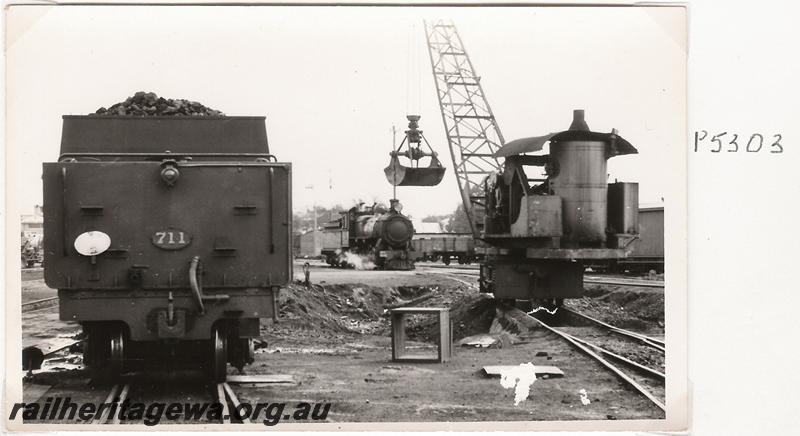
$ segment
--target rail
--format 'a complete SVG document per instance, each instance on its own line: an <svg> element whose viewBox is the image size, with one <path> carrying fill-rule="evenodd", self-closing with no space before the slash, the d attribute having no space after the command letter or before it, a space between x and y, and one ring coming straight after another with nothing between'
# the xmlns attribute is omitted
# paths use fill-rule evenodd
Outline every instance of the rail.
<svg viewBox="0 0 800 436"><path fill-rule="evenodd" d="M22 303L22 313L33 312L39 310L53 307L58 305L58 297L49 297L51 298L46 298L29 302Z"/></svg>
<svg viewBox="0 0 800 436"><path fill-rule="evenodd" d="M584 276L584 284L600 284L620 286L650 287L663 289L666 282L658 280L649 280L627 279L602 278L594 276ZM426 265L418 264L422 268L458 270L455 274L472 275L479 275L478 266L459 266L433 265Z"/></svg>
<svg viewBox="0 0 800 436"><path fill-rule="evenodd" d="M222 382L214 385L211 393L212 401L219 402L222 406L222 416L221 423L236 423L251 424L249 418L238 418L237 413L240 409L240 402L235 392L228 383ZM132 388L131 383L119 381L112 386L105 399L104 404L116 404L121 405L127 400ZM111 407L104 409L102 413L90 422L92 424L120 424L121 421L120 417L119 408Z"/></svg>
<svg viewBox="0 0 800 436"><path fill-rule="evenodd" d="M593 323L601 326L609 330L614 333L634 339L644 344L660 350L661 352L665 352L665 342L661 340L639 333L617 327L604 322L565 306L560 309L574 315L575 315Z"/></svg>
<svg viewBox="0 0 800 436"><path fill-rule="evenodd" d="M120 383L113 385L104 402L104 404L111 404L115 403L119 404L123 404L127 398L130 391L130 384L126 383ZM91 421L91 424L120 424L120 414L116 413L111 414L112 408L110 407L104 409L102 414ZM114 413L117 409L113 408Z"/></svg>
<svg viewBox="0 0 800 436"><path fill-rule="evenodd" d="M528 317L534 320L540 325L549 331L568 341L569 343L597 361L649 400L663 411L666 412L666 405L658 399L649 391L636 381L617 367L604 358L599 354L591 349L598 346L584 345L587 343L579 339L560 330L553 328L534 316L528 314L524 314Z"/></svg>

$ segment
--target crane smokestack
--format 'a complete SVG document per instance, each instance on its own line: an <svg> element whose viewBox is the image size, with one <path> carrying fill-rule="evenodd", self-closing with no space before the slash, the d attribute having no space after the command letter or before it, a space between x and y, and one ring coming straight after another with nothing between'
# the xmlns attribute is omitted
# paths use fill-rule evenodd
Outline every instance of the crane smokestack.
<svg viewBox="0 0 800 436"><path fill-rule="evenodd" d="M574 131L590 131L590 130L585 120L585 114L584 110L580 109L573 110L573 119L572 123L569 128L569 130Z"/></svg>

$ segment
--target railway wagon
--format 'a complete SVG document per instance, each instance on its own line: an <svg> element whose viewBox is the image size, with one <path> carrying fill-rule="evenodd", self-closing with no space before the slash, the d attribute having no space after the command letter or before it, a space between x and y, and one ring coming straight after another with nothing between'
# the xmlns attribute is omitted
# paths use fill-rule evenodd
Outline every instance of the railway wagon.
<svg viewBox="0 0 800 436"><path fill-rule="evenodd" d="M587 263L587 267L595 271L602 271L616 273L640 273L653 270L659 273L664 273L664 206L640 206L637 221L638 237L630 243L628 257L614 260L597 260Z"/></svg>
<svg viewBox="0 0 800 436"><path fill-rule="evenodd" d="M474 238L471 233L419 233L414 235L412 242L412 255L416 260L433 261L437 261L441 260L445 265L449 265L452 260L456 260L459 264L468 264L477 260L481 257L476 251L476 246Z"/></svg>
<svg viewBox="0 0 800 436"><path fill-rule="evenodd" d="M631 242L632 250L627 258L617 260L614 268L619 271L627 270L640 272L654 270L658 273L664 273L664 206L640 206L639 211L639 238Z"/></svg>
<svg viewBox="0 0 800 436"><path fill-rule="evenodd" d="M631 251L627 258L610 261L596 260L585 263L587 267L600 271L622 272L626 271L639 272L654 270L658 273L664 273L664 206L640 206L638 214L638 238L630 243ZM419 261L441 261L447 265L454 259L460 264L466 264L483 259L482 247L476 245L472 234L458 233L419 233L414 235L412 242L412 256Z"/></svg>
<svg viewBox="0 0 800 436"><path fill-rule="evenodd" d="M43 163L45 284L58 290L60 319L80 322L85 334L84 362L87 366L104 368L114 375L133 367L156 362L162 368L172 365L206 370L213 380L225 380L228 362L239 368L253 361L253 338L259 336L259 318L275 318L277 290L291 279L291 164L278 162L269 152L264 117L187 116L183 117L91 116L64 116L59 161Z"/></svg>

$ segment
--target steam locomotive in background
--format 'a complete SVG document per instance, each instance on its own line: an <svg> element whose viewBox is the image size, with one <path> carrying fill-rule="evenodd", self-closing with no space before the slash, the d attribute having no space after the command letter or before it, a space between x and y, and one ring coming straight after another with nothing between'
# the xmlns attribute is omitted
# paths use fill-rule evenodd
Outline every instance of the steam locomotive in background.
<svg viewBox="0 0 800 436"><path fill-rule="evenodd" d="M336 267L366 269L409 270L414 269L414 263L409 253L414 232L413 224L401 211L400 201L393 199L388 210L379 205L365 206L361 203L345 212L341 212L341 217L325 224L322 233L322 254L329 265Z"/></svg>

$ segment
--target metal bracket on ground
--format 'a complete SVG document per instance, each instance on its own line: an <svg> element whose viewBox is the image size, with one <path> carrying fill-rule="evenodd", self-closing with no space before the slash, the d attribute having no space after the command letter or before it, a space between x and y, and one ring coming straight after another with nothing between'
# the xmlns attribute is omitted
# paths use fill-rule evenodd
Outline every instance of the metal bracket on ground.
<svg viewBox="0 0 800 436"><path fill-rule="evenodd" d="M448 308L416 307L403 307L391 309L392 341L392 360L396 362L434 362L443 363L452 359L452 325L450 320ZM406 334L405 330L406 320L405 316L409 314L421 314L436 315L438 319L438 326L437 351L437 355L430 355L410 354L406 348Z"/></svg>

